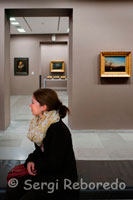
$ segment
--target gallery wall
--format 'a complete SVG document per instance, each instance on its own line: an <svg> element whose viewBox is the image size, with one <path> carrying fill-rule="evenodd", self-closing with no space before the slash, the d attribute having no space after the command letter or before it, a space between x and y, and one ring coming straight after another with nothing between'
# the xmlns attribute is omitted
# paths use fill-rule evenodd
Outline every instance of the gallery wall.
<svg viewBox="0 0 133 200"><path fill-rule="evenodd" d="M131 1L84 1L84 3L77 2L75 13L73 12L73 71L73 94L72 117L71 119L72 127L78 129L133 129L133 90L133 75L129 78L100 78L100 57L99 55L101 51L131 51L133 57L133 28L132 24L133 16L133 2ZM79 24L82 24L82 28L79 28ZM133 67L133 58L132 60L132 69Z"/></svg>
<svg viewBox="0 0 133 200"><path fill-rule="evenodd" d="M130 51L133 55L133 28L132 24L133 20L133 1L124 1L116 0L108 1L97 0L80 1L76 0L72 1L64 0L50 1L46 0L42 1L41 0L35 1L36 0L18 2L17 0L11 2L8 0L4 1L1 1L0 7L1 11L1 18L3 21L4 9L7 8L60 8L69 8L73 10L70 34L71 35L70 42L70 49L69 53L71 53L69 74L69 106L72 114L69 117L69 124L72 129L133 129L133 80L132 76L129 78L100 78L100 59L99 55L101 51ZM0 37L3 38L3 28L0 31ZM2 39L0 41L1 48L4 45ZM4 58L2 57L1 67L3 67ZM133 67L133 58L132 60L132 69ZM39 81L35 80L35 84Z"/></svg>
<svg viewBox="0 0 133 200"><path fill-rule="evenodd" d="M10 61L11 67L10 71L11 77L11 95L31 95L33 91L39 88L39 76L41 73L42 77L42 88L43 86L43 78L46 78L47 75L50 75L50 65L49 65L51 60L64 60L65 62L65 74L67 73L68 57L68 45L66 44L54 44L51 42L51 44L39 44L45 41L51 41L51 36L52 35L11 35L10 42ZM14 58L17 57L28 57L29 59L29 75L27 76L14 75ZM59 35L56 37L57 41L66 41L68 40L68 36L66 35Z"/></svg>
<svg viewBox="0 0 133 200"><path fill-rule="evenodd" d="M4 13L0 6L0 26L1 24L0 33L0 47L1 45L0 54L0 130L4 130L9 127L10 121L10 33L9 35L10 30L10 26L9 21L7 17ZM7 30L5 34L5 29Z"/></svg>

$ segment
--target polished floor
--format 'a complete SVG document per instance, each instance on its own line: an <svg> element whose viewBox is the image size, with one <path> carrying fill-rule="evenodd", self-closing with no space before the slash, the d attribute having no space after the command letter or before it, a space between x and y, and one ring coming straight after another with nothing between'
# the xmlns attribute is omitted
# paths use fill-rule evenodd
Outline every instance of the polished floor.
<svg viewBox="0 0 133 200"><path fill-rule="evenodd" d="M80 130L74 131L76 130L71 130L72 135L73 143L76 159L83 160L133 160L133 130L93 130L83 130L85 131ZM9 127L6 131L0 131L0 159L15 159L22 160L26 159L27 155L35 149L33 143L28 140L26 136L28 130L30 119L31 121L32 117L29 105L31 101L31 96L11 96L11 123ZM66 106L68 103L67 92L63 91L59 91L58 94L60 98ZM64 121L68 126L68 119L67 116Z"/></svg>

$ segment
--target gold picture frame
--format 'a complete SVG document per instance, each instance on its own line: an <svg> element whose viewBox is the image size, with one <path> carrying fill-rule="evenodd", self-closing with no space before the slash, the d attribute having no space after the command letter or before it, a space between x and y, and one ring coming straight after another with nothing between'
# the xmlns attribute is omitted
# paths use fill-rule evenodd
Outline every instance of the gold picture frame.
<svg viewBox="0 0 133 200"><path fill-rule="evenodd" d="M101 52L100 55L101 60L99 61L101 62L100 75L102 77L131 77L131 52Z"/></svg>
<svg viewBox="0 0 133 200"><path fill-rule="evenodd" d="M50 71L53 72L64 72L65 68L65 66L64 61L58 60L54 60L56 61L51 61L50 64Z"/></svg>

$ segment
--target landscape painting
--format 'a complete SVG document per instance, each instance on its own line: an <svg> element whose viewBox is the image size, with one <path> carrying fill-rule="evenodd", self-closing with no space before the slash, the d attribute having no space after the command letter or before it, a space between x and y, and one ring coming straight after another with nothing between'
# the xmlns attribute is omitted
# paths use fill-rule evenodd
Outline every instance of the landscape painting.
<svg viewBox="0 0 133 200"><path fill-rule="evenodd" d="M121 51L123 52L101 52L100 55L100 76L103 77L131 77L131 52L125 51Z"/></svg>
<svg viewBox="0 0 133 200"><path fill-rule="evenodd" d="M114 57L105 57L105 72L125 72L125 63L126 59L125 56L116 56Z"/></svg>
<svg viewBox="0 0 133 200"><path fill-rule="evenodd" d="M54 70L58 69L56 70L60 69L58 70L62 69L62 63L60 62L56 62L58 63L53 63L53 70Z"/></svg>

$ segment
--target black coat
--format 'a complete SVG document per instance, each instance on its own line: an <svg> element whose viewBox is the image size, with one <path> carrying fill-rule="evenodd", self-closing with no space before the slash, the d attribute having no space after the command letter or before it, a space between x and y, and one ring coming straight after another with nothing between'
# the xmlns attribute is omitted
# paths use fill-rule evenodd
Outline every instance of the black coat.
<svg viewBox="0 0 133 200"><path fill-rule="evenodd" d="M25 167L27 167L27 163L30 162L34 162L35 164L35 169L37 170L37 174L36 177L37 177L39 181L49 181L47 182L59 180L59 185L60 183L59 189L61 186L61 190L62 192L62 187L64 187L64 180L69 179L72 183L77 182L78 178L75 158L73 150L72 141L70 132L66 125L61 120L58 122L53 124L49 127L47 131L46 136L43 141L44 148L44 152L41 151L40 147L35 144L35 148L34 152L29 155L25 163ZM77 200L78 198L78 191L70 190L71 191L65 190L64 191L64 192L68 191L67 193L71 196L69 199Z"/></svg>

